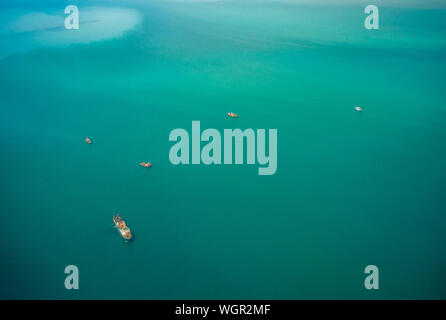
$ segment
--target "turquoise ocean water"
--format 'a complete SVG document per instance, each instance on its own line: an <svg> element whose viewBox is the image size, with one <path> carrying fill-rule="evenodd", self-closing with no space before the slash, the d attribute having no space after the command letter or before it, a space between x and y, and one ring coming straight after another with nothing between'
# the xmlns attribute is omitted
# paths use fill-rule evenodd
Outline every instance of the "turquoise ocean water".
<svg viewBox="0 0 446 320"><path fill-rule="evenodd" d="M83 43L61 41L64 30L18 30L14 19L29 11L63 16L64 1L2 7L0 42L0 213L2 222L0 254L0 299L121 299L343 299L446 298L446 206L445 202L446 158L446 10L427 7L380 7L380 30L369 31L364 28L364 5L343 4L327 6L284 2L241 1L183 2L96 1L97 6L137 10L140 19L120 32ZM191 130L191 121L200 120L202 128L278 128L278 170L274 176L257 176L257 165L175 166L169 162L169 132L177 127ZM134 233L135 241L126 244L113 227L112 215L119 211ZM363 287L365 265L376 264L380 271L380 290L370 292ZM72 263L80 267L80 291L64 289L64 267ZM233 122L225 116L231 110L241 116ZM149 160L154 166L147 170L137 164ZM82 9L91 3L78 1L82 25ZM92 146L83 142L86 135L93 140ZM361 114L352 109L357 105L364 107Z"/></svg>

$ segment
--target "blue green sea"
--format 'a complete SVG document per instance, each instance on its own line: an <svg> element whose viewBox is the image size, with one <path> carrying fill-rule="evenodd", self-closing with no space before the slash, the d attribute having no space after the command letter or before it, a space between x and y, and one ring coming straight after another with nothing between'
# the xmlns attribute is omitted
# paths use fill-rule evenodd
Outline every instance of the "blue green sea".
<svg viewBox="0 0 446 320"><path fill-rule="evenodd" d="M0 299L446 299L446 5L441 1L374 1L379 8L379 30L367 30L364 26L366 1L243 0L194 1L0 0ZM277 173L269 176L257 175L258 165L173 165L169 160L169 132L176 128L190 129L196 119L203 128L278 129ZM79 7L80 30L64 29L64 8L71 3ZM135 235L133 242L125 242L114 227L112 216L119 211ZM364 269L368 264L379 267L379 290L364 289ZM79 290L66 290L64 285L66 265L79 267ZM151 161L151 169L139 167L140 161ZM228 119L227 112L237 112L239 119ZM85 144L85 136L92 139L92 145ZM359 104L364 112L352 109Z"/></svg>

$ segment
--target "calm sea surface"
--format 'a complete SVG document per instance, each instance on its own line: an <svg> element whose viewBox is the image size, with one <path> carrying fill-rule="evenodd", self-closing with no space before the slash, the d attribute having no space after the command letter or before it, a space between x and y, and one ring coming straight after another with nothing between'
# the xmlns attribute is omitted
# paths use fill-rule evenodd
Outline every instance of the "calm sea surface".
<svg viewBox="0 0 446 320"><path fill-rule="evenodd" d="M369 31L364 28L364 6L315 6L278 3L241 2L141 4L116 1L115 7L136 9L141 19L119 35L99 37L87 43L70 43L47 37L54 32L77 32L58 30L0 33L0 215L2 223L0 253L0 298L50 299L99 298L173 299L446 298L446 168L446 10L380 8L380 31ZM203 128L278 128L278 170L274 176L257 176L257 165L173 166L169 161L169 132L177 127L191 131L191 121L199 120ZM54 3L4 12L3 28L26 10L65 15ZM64 267L72 263L80 267L80 291L69 291L64 288ZM364 266L375 263L380 269L380 291L364 290ZM126 244L113 226L112 215L119 211L134 233L135 241ZM137 164L149 160L154 166L146 170ZM233 111L241 118L230 120L225 113ZM92 146L83 142L86 135L93 140ZM352 110L357 104L363 107L363 113ZM82 1L80 8L82 30Z"/></svg>

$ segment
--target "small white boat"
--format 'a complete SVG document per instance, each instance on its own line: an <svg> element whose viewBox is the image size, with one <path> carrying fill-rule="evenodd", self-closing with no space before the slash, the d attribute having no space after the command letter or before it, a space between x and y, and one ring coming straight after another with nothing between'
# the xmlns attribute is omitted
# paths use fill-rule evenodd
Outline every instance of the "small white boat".
<svg viewBox="0 0 446 320"><path fill-rule="evenodd" d="M359 112L362 112L363 111L361 107L360 106L356 106L354 109Z"/></svg>

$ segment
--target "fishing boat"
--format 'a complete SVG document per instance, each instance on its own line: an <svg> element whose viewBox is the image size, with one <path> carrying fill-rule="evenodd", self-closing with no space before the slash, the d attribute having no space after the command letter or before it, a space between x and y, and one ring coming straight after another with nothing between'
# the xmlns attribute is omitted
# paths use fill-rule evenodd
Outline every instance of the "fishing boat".
<svg viewBox="0 0 446 320"><path fill-rule="evenodd" d="M117 214L113 216L113 220L121 235L125 240L132 240L132 234L130 230L123 219L121 217L118 212L118 214Z"/></svg>
<svg viewBox="0 0 446 320"><path fill-rule="evenodd" d="M85 139L86 143L91 144L92 142L90 138L86 137Z"/></svg>
<svg viewBox="0 0 446 320"><path fill-rule="evenodd" d="M232 118L236 118L240 117L236 114L232 112L227 113L228 116Z"/></svg>
<svg viewBox="0 0 446 320"><path fill-rule="evenodd" d="M141 161L140 166L147 168L149 168L153 165L149 162L142 162Z"/></svg>

